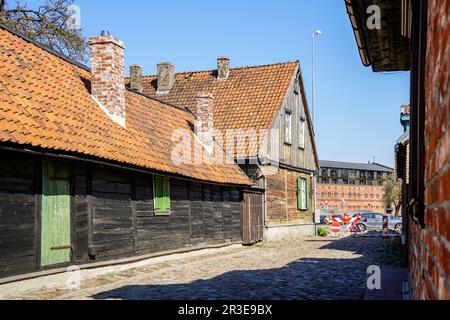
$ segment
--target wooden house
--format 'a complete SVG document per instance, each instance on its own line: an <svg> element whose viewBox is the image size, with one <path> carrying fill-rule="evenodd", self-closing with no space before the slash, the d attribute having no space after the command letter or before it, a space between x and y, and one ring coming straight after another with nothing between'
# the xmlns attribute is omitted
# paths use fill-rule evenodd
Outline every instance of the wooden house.
<svg viewBox="0 0 450 320"><path fill-rule="evenodd" d="M37 272L51 272L73 264L87 266L94 263L161 252L242 242L242 211L243 189L252 183L234 162L212 163L203 143L197 143L192 129L196 121L193 112L181 106L169 105L124 88L124 44L108 33L90 39L91 69L70 60L4 27L0 27L0 278L0 282L12 276L33 276ZM200 153L203 161L179 164L173 159L173 132L181 129L188 133L194 152ZM223 151L219 156L228 157Z"/></svg>
<svg viewBox="0 0 450 320"><path fill-rule="evenodd" d="M226 151L232 155L253 183L252 189L247 191L244 196L244 241L250 243L262 240L279 240L293 237L315 234L315 183L319 168L319 161L314 138L314 131L306 98L299 61L279 63L269 65L231 68L229 58L218 57L216 70L198 71L176 73L174 65L168 62L162 62L157 65L157 75L143 77L141 67L135 65L130 68L130 76L126 81L128 88L174 105L192 107L196 105L196 92L201 91L210 92L214 97L214 120L215 135L219 135ZM230 136L235 136L234 145L228 144Z"/></svg>

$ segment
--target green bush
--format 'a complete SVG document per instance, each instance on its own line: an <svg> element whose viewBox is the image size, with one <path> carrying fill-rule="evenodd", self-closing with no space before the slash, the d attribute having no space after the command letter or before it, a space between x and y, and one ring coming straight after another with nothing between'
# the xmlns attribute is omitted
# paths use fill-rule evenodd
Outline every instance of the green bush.
<svg viewBox="0 0 450 320"><path fill-rule="evenodd" d="M322 227L319 227L317 230L319 236L322 237L326 237L328 234L329 233L328 230Z"/></svg>

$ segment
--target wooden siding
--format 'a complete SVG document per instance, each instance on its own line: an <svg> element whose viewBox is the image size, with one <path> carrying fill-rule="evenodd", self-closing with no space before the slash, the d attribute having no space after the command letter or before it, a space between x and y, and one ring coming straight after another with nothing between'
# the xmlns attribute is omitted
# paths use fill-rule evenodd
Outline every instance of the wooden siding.
<svg viewBox="0 0 450 320"><path fill-rule="evenodd" d="M72 238L73 251L70 264L82 264L97 261L105 261L113 259L188 247L242 241L241 218L242 192L241 188L207 184L172 178L170 179L171 215L155 215L153 200L153 175L82 162L69 162L70 167ZM0 278L43 270L40 266L40 211L41 157L11 152L0 151Z"/></svg>
<svg viewBox="0 0 450 320"><path fill-rule="evenodd" d="M308 121L304 104L303 105L301 89L296 94L295 89L295 82L299 78L293 79L289 88L284 102L274 118L271 128L271 133L263 146L263 153L269 155L271 159L294 167L313 171L317 169L313 148L312 139L312 134L309 129L308 125L306 125L305 132L305 149L299 148L299 136L298 132L300 124L300 119L302 118ZM292 115L292 144L285 144L284 131L285 119L284 115L286 110L290 111Z"/></svg>
<svg viewBox="0 0 450 320"><path fill-rule="evenodd" d="M37 206L37 202L35 198L35 192L38 187L35 183L35 172L36 164L34 160L30 158L26 158L16 154L1 154L0 159L0 275L9 275L33 271L38 261L36 251L37 235L35 210Z"/></svg>

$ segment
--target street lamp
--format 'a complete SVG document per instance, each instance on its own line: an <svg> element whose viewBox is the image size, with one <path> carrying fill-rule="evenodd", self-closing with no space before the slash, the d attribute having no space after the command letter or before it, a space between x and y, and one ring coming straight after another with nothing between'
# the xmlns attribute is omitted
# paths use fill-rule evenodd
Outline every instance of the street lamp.
<svg viewBox="0 0 450 320"><path fill-rule="evenodd" d="M313 126L314 136L315 134L315 109L316 111L315 104L315 40L316 36L318 36L322 34L322 30L316 30L312 35L312 96L313 118ZM316 215L317 206L317 177L318 173L316 172L313 178L314 190L314 213L316 217L317 213ZM327 204L327 208L328 210L328 206Z"/></svg>
<svg viewBox="0 0 450 320"><path fill-rule="evenodd" d="M315 123L316 117L315 112L316 114L315 97L315 42L316 36L318 36L322 34L322 30L316 30L312 35L312 99L313 119L313 126L315 131Z"/></svg>

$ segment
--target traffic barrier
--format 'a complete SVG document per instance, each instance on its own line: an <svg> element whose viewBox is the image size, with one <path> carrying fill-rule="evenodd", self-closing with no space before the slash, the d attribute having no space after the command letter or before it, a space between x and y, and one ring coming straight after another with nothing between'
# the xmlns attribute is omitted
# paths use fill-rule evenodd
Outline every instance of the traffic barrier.
<svg viewBox="0 0 450 320"><path fill-rule="evenodd" d="M349 213L345 213L343 218L334 217L331 215L327 218L324 219L324 222L330 224L336 223L345 225L348 232L351 232L352 228L353 230L355 225L356 224L360 221L362 217L362 213L359 213L357 217L352 217Z"/></svg>
<svg viewBox="0 0 450 320"><path fill-rule="evenodd" d="M362 214L360 212L357 217L350 218L348 222L347 230L350 232L354 227L355 224L359 224L358 223L361 219L362 218Z"/></svg>

